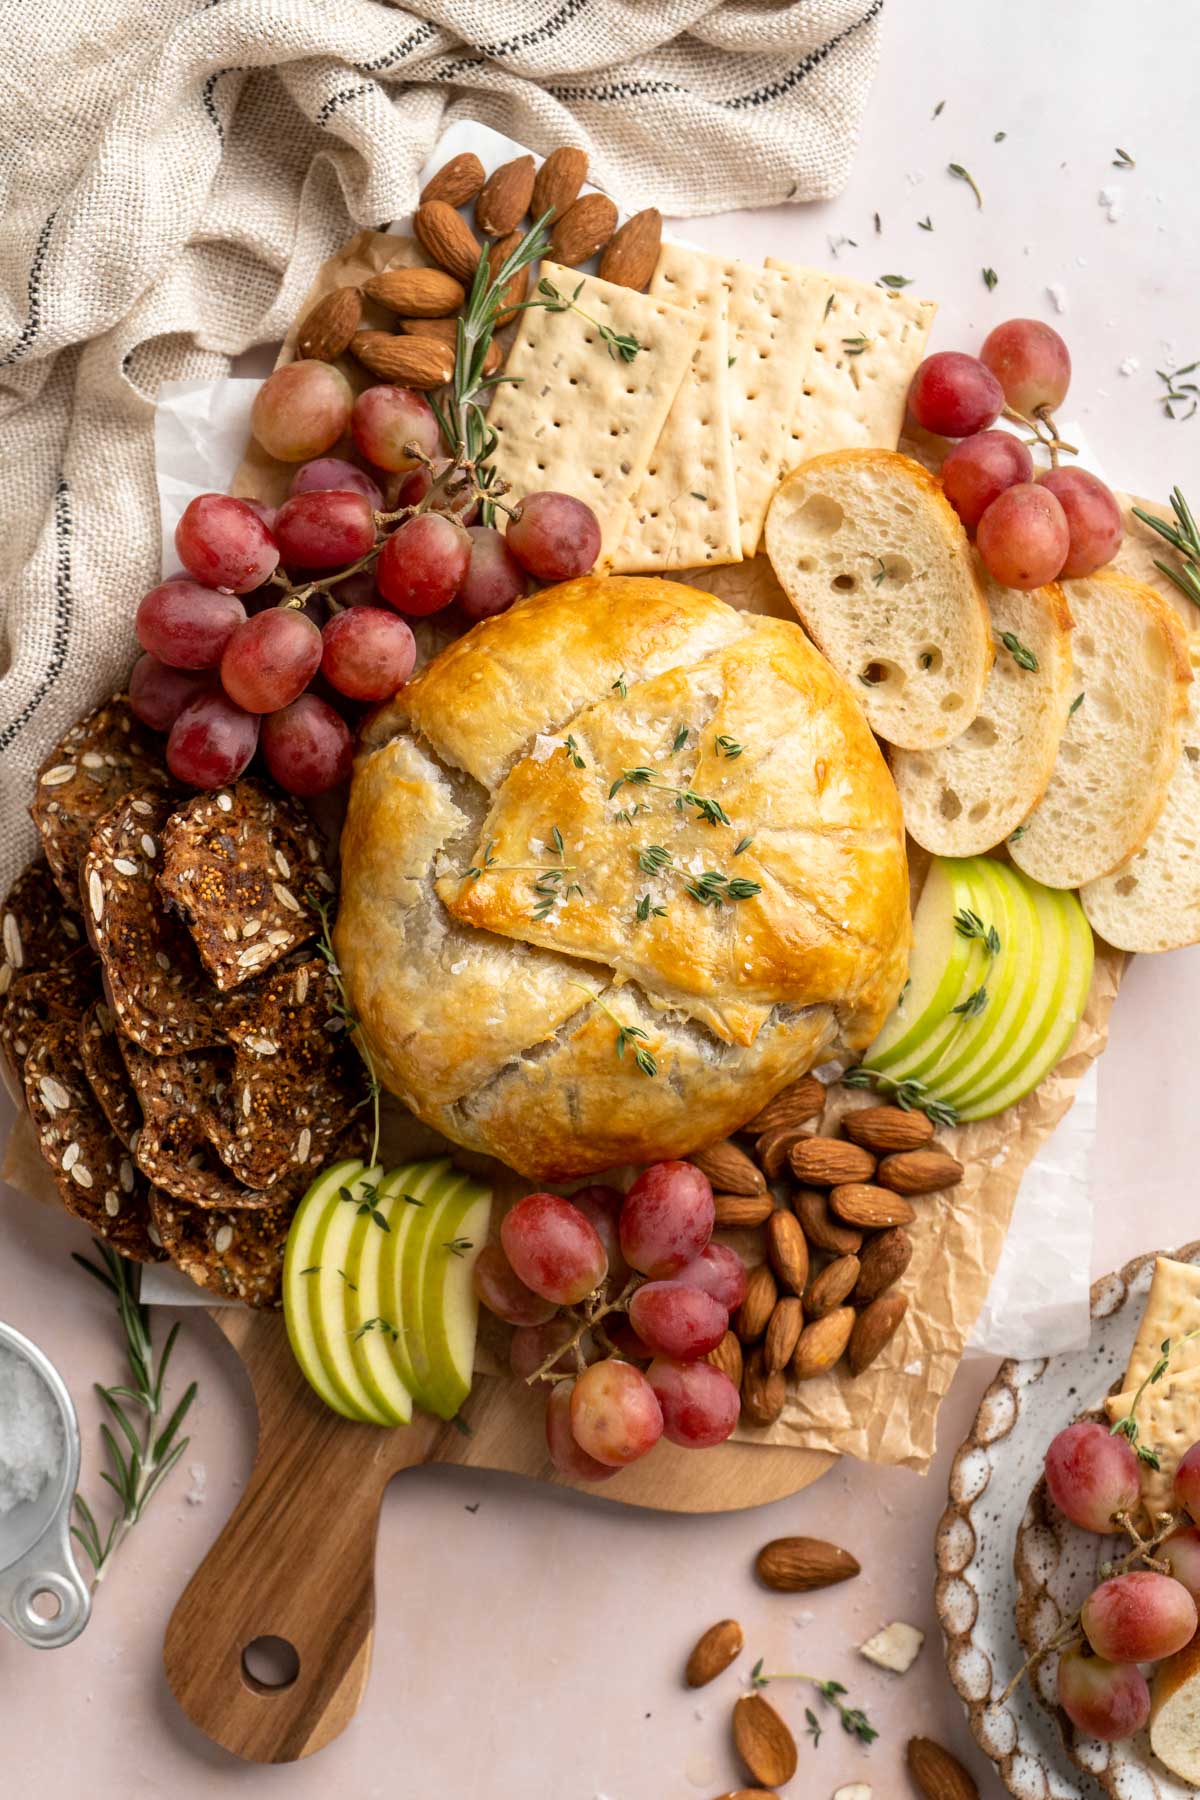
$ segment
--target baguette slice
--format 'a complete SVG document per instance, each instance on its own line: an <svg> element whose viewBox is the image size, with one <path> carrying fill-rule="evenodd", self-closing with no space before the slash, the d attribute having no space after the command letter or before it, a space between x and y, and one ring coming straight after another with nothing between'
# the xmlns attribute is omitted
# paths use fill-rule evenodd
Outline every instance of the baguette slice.
<svg viewBox="0 0 1200 1800"><path fill-rule="evenodd" d="M965 532L935 478L918 464L894 451L866 449L829 452L798 465L778 488L767 517L766 549L776 574L812 640L855 691L873 732L906 750L936 748L960 734L978 712L993 655L988 612Z"/></svg>
<svg viewBox="0 0 1200 1800"><path fill-rule="evenodd" d="M1107 570L1064 584L1075 627L1072 638L1075 695L1083 697L1069 715L1047 791L1009 847L1012 860L1030 877L1052 887L1081 887L1118 868L1142 848L1163 808L1180 753L1181 726L1192 678L1185 629L1171 607L1148 586Z"/></svg>
<svg viewBox="0 0 1200 1800"><path fill-rule="evenodd" d="M1157 1664L1151 1684L1151 1709L1149 1723L1150 1748L1164 1765L1187 1783L1200 1784L1200 1637L1200 1632L1176 1654Z"/></svg>
<svg viewBox="0 0 1200 1800"><path fill-rule="evenodd" d="M1144 845L1124 865L1082 888L1080 897L1089 921L1097 933L1116 948L1129 951L1158 952L1200 943L1200 633L1192 636L1189 652L1193 675L1183 730L1182 750L1168 789L1166 801Z"/></svg>
<svg viewBox="0 0 1200 1800"><path fill-rule="evenodd" d="M1072 694L1071 618L1063 591L1056 583L1028 592L1006 588L982 576L995 638L995 658L978 714L964 732L941 748L920 751L897 750L889 757L909 834L923 847L940 856L968 857L980 854L1002 842L1035 807L1049 783ZM1008 633L1036 657L1037 670L1024 669L1000 640Z"/></svg>

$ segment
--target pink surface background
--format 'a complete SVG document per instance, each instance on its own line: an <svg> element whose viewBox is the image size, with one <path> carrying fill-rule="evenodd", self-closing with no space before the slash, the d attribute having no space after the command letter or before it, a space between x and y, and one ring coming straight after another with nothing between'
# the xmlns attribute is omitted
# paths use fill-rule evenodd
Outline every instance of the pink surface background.
<svg viewBox="0 0 1200 1800"><path fill-rule="evenodd" d="M989 1796L1001 1791L991 1766L974 1751L944 1671L931 1602L933 1533L944 1502L947 1470L994 1365L964 1364L940 1419L938 1459L927 1478L843 1463L804 1495L747 1513L697 1519L645 1513L499 1476L435 1470L403 1475L387 1492L380 1531L374 1673L361 1713L340 1741L304 1765L250 1768L208 1744L181 1716L160 1672L163 1629L176 1598L234 1504L251 1464L253 1407L238 1362L207 1318L188 1311L173 1380L199 1379L190 1450L99 1591L89 1630L66 1651L36 1654L0 1633L0 1791L14 1798L252 1795L411 1799L428 1794L593 1800L706 1800L738 1784L727 1719L752 1662L842 1679L882 1733L865 1753L808 1690L779 1684L770 1695L801 1735L810 1703L826 1725L819 1749L802 1739L801 1770L789 1793L825 1800L841 1782L866 1781L880 1800L909 1794L902 1742L919 1729L958 1749ZM835 204L688 223L692 240L754 258L768 252L828 264L828 236L844 236L837 265L866 278L902 272L943 303L935 346L971 348L991 324L1016 312L1054 318L1047 286L1061 284L1076 374L1070 402L1113 481L1155 496L1195 481L1200 424L1163 419L1153 369L1200 352L1187 341L1200 262L1193 183L1194 125L1186 105L1163 99L1164 47L1146 11L1135 32L1117 0L1010 0L1003 13L976 0L929 0L888 12L883 61L851 189ZM1116 1007L1111 1048L1101 1064L1093 1273L1197 1235L1195 1021L1200 1011L1200 950L1135 963ZM102 1297L67 1261L87 1240L73 1223L5 1191L0 1198L0 1316L35 1339L58 1364L81 1410L84 1491L97 1498L99 1447L91 1381L120 1379L120 1343ZM854 1551L864 1566L858 1581L815 1596L775 1596L754 1583L752 1557L767 1538L794 1530L829 1536ZM741 1619L747 1650L731 1671L695 1695L681 1687L681 1665L699 1632L723 1615ZM931 1634L912 1673L900 1680L864 1663L853 1647L891 1618L905 1618ZM1172 8L1170 57L1186 68L1200 49L1200 12ZM984 211L943 170L950 159L970 167L985 195ZM1117 142L1138 160L1133 173L1110 167ZM1116 223L1097 202L1101 188L1121 197ZM987 265L1001 278L990 295L979 277Z"/></svg>

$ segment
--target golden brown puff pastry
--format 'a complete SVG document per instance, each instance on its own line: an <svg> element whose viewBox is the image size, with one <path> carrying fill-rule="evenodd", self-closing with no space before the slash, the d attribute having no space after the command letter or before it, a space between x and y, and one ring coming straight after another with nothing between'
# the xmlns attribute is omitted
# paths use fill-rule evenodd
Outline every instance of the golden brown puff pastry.
<svg viewBox="0 0 1200 1800"><path fill-rule="evenodd" d="M585 578L543 591L457 640L374 718L355 771L342 847L342 897L335 942L351 1000L384 1082L422 1118L465 1146L492 1153L534 1179L557 1179L683 1153L725 1136L816 1062L864 1047L878 1031L904 980L910 936L903 826L896 790L854 697L795 624L735 611L708 594L656 578Z"/></svg>

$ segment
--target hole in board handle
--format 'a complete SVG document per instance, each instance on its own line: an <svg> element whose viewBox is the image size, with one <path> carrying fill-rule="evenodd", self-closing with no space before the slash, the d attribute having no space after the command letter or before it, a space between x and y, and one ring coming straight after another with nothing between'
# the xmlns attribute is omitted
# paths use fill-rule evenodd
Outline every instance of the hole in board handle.
<svg viewBox="0 0 1200 1800"><path fill-rule="evenodd" d="M37 1589L31 1597L29 1603L30 1611L43 1621L52 1622L60 1617L63 1609L61 1597L50 1589Z"/></svg>
<svg viewBox="0 0 1200 1800"><path fill-rule="evenodd" d="M279 1693L293 1685L299 1675L300 1661L297 1651L291 1643L279 1636L263 1635L253 1640L244 1647L242 1654L242 1674L247 1686L257 1693L264 1695Z"/></svg>

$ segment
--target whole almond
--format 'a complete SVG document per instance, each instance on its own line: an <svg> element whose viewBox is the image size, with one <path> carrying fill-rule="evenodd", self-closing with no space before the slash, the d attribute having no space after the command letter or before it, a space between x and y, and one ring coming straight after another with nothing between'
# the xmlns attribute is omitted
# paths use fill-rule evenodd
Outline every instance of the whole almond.
<svg viewBox="0 0 1200 1800"><path fill-rule="evenodd" d="M561 146L550 154L541 165L534 180L530 210L535 221L548 212L551 226L577 199L587 174L588 160L587 153L572 146Z"/></svg>
<svg viewBox="0 0 1200 1800"><path fill-rule="evenodd" d="M706 1360L727 1375L734 1385L740 1389L744 1370L744 1362L741 1344L733 1330L728 1330L717 1346L707 1354Z"/></svg>
<svg viewBox="0 0 1200 1800"><path fill-rule="evenodd" d="M846 1183L831 1189L829 1199L831 1211L844 1222L867 1230L879 1230L912 1223L916 1216L913 1207L905 1198L889 1190L866 1183Z"/></svg>
<svg viewBox="0 0 1200 1800"><path fill-rule="evenodd" d="M744 1635L739 1622L727 1618L710 1627L699 1639L688 1658L685 1670L685 1678L687 1686L695 1688L705 1685L730 1666L744 1648Z"/></svg>
<svg viewBox="0 0 1200 1800"><path fill-rule="evenodd" d="M792 1205L811 1247L838 1256L858 1253L863 1241L862 1231L841 1223L831 1213L827 1194L819 1190L802 1188L793 1193Z"/></svg>
<svg viewBox="0 0 1200 1800"><path fill-rule="evenodd" d="M916 1149L928 1143L934 1135L934 1123L920 1110L905 1110L895 1106L879 1105L851 1111L844 1116L841 1122L846 1135L852 1141L880 1154Z"/></svg>
<svg viewBox="0 0 1200 1800"><path fill-rule="evenodd" d="M771 1425L780 1415L786 1401L786 1381L782 1372L768 1372L762 1348L755 1348L746 1359L741 1389L742 1415L752 1424L763 1426Z"/></svg>
<svg viewBox="0 0 1200 1800"><path fill-rule="evenodd" d="M759 1579L767 1586L778 1591L801 1592L825 1588L857 1576L860 1572L860 1564L854 1556L840 1547L825 1540L801 1536L789 1536L770 1541L756 1556L755 1569Z"/></svg>
<svg viewBox="0 0 1200 1800"><path fill-rule="evenodd" d="M800 1299L790 1295L779 1299L768 1323L763 1349L765 1367L770 1375L785 1370L792 1357L804 1323L804 1309Z"/></svg>
<svg viewBox="0 0 1200 1800"><path fill-rule="evenodd" d="M501 305L497 315L497 325L503 327L515 316L514 309L520 305L527 296L529 280L529 268L527 264L508 281L501 297ZM489 278L494 280L502 266L521 240L521 234L515 231L504 238L492 244L488 251Z"/></svg>
<svg viewBox="0 0 1200 1800"><path fill-rule="evenodd" d="M809 1272L809 1256L807 1242L799 1222L792 1213L782 1209L776 1209L767 1221L767 1250L769 1261L779 1281L797 1295L802 1295L807 1285Z"/></svg>
<svg viewBox="0 0 1200 1800"><path fill-rule="evenodd" d="M832 1260L811 1282L804 1296L804 1307L810 1321L822 1318L842 1305L855 1288L860 1272L859 1258L852 1253Z"/></svg>
<svg viewBox="0 0 1200 1800"><path fill-rule="evenodd" d="M793 1173L804 1184L821 1187L832 1187L849 1182L869 1181L875 1172L876 1160L870 1152L844 1140L821 1136L808 1136L800 1139L792 1148L789 1159Z"/></svg>
<svg viewBox="0 0 1200 1800"><path fill-rule="evenodd" d="M568 266L575 266L587 260L608 243L616 228L618 215L616 206L607 196L599 193L590 193L579 198L557 219L552 232L549 254L551 261Z"/></svg>
<svg viewBox="0 0 1200 1800"><path fill-rule="evenodd" d="M762 1173L746 1153L728 1138L693 1153L687 1159L707 1177L715 1191L734 1194L758 1195L765 1193L766 1183Z"/></svg>
<svg viewBox="0 0 1200 1800"><path fill-rule="evenodd" d="M441 269L419 267L386 270L368 280L363 290L370 298L389 310L409 317L444 318L456 313L464 303L467 294L461 282Z"/></svg>
<svg viewBox="0 0 1200 1800"><path fill-rule="evenodd" d="M752 1344L764 1335L778 1297L776 1281L769 1264L764 1263L748 1271L746 1292L741 1304L734 1316L733 1327L742 1344Z"/></svg>
<svg viewBox="0 0 1200 1800"><path fill-rule="evenodd" d="M758 1135L779 1126L798 1126L820 1116L826 1104L826 1092L824 1084L814 1075L806 1075L783 1089L742 1128L747 1134Z"/></svg>
<svg viewBox="0 0 1200 1800"><path fill-rule="evenodd" d="M771 1789L791 1781L798 1765L798 1751L793 1735L783 1719L759 1693L744 1696L736 1703L733 1716L733 1739L739 1756L754 1780Z"/></svg>
<svg viewBox="0 0 1200 1800"><path fill-rule="evenodd" d="M770 1128L758 1136L755 1142L755 1157L768 1180L776 1180L783 1176L790 1166L790 1157L793 1147L801 1138L810 1135L802 1125L782 1125Z"/></svg>
<svg viewBox="0 0 1200 1800"><path fill-rule="evenodd" d="M979 1791L976 1783L957 1758L933 1740L925 1737L914 1737L907 1742L906 1757L909 1772L925 1800L979 1800Z"/></svg>
<svg viewBox="0 0 1200 1800"><path fill-rule="evenodd" d="M416 236L433 263L453 276L467 288L473 281L482 250L472 231L455 208L440 200L433 200L418 206L412 222Z"/></svg>
<svg viewBox="0 0 1200 1800"><path fill-rule="evenodd" d="M396 335L380 331L357 332L350 346L355 356L373 373L387 381L418 389L431 389L447 382L453 377L455 358L452 348L431 339Z"/></svg>
<svg viewBox="0 0 1200 1800"><path fill-rule="evenodd" d="M774 1209L774 1200L770 1192L748 1195L714 1193L715 1224L718 1228L725 1229L756 1226L764 1223Z"/></svg>
<svg viewBox="0 0 1200 1800"><path fill-rule="evenodd" d="M487 237L500 238L510 234L519 224L528 210L534 186L534 159L530 154L512 160L498 167L486 181L476 201L474 215L476 227Z"/></svg>
<svg viewBox="0 0 1200 1800"><path fill-rule="evenodd" d="M457 320L444 318L423 318L399 319L397 323L402 334L423 338L428 338L447 346L452 353L456 351L457 339ZM494 373L500 366L504 359L501 345L493 339L488 346L482 366L484 376Z"/></svg>
<svg viewBox="0 0 1200 1800"><path fill-rule="evenodd" d="M805 1326L798 1340L792 1363L792 1374L798 1380L812 1379L827 1372L836 1365L849 1343L857 1315L852 1307L842 1307Z"/></svg>
<svg viewBox="0 0 1200 1800"><path fill-rule="evenodd" d="M894 1284L906 1270L913 1253L912 1240L903 1228L896 1227L882 1232L871 1238L862 1252L860 1273L852 1295L852 1302L857 1306L867 1305Z"/></svg>
<svg viewBox="0 0 1200 1800"><path fill-rule="evenodd" d="M302 358L332 361L347 349L361 321L361 294L355 286L342 286L328 294L313 307L300 326L296 342L297 355Z"/></svg>
<svg viewBox="0 0 1200 1800"><path fill-rule="evenodd" d="M473 153L467 151L452 158L435 173L419 194L420 205L435 201L443 202L454 208L464 205L476 197L484 183L485 173L481 160Z"/></svg>
<svg viewBox="0 0 1200 1800"><path fill-rule="evenodd" d="M630 217L617 231L603 251L598 271L601 278L636 291L645 291L655 271L661 250L662 230L662 215L657 209L647 208Z"/></svg>
<svg viewBox="0 0 1200 1800"><path fill-rule="evenodd" d="M919 1195L942 1190L959 1184L964 1172L963 1165L946 1151L934 1148L904 1152L887 1156L879 1164L875 1178L879 1184L900 1194Z"/></svg>
<svg viewBox="0 0 1200 1800"><path fill-rule="evenodd" d="M847 1363L852 1376L858 1376L875 1360L894 1335L907 1312L908 1304L906 1296L893 1288L884 1292L857 1315L847 1348Z"/></svg>

